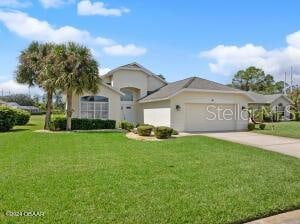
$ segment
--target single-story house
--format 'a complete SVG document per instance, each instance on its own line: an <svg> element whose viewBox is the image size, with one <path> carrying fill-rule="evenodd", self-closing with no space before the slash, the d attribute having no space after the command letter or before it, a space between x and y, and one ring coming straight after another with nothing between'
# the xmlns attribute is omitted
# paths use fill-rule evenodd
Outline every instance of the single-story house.
<svg viewBox="0 0 300 224"><path fill-rule="evenodd" d="M1 100L0 101L0 106L5 106L6 104L6 102Z"/></svg>
<svg viewBox="0 0 300 224"><path fill-rule="evenodd" d="M247 129L248 121L248 114L247 110L248 104L254 102L253 98L243 91L232 88L221 84L197 77L192 77L170 83L155 74L138 63L134 62L114 69L102 76L102 82L99 92L94 95L88 92L78 95L74 94L73 99L73 117L81 118L100 119L127 120L135 124L140 123L145 123L157 126L168 126L180 131L218 131L241 130Z"/></svg>
<svg viewBox="0 0 300 224"><path fill-rule="evenodd" d="M22 106L15 102L5 102L5 104L3 105L5 105L12 108L16 109L20 109L30 112L32 114L39 113L40 111L38 107L32 106Z"/></svg>
<svg viewBox="0 0 300 224"><path fill-rule="evenodd" d="M293 103L293 101L283 94L279 94L265 95L249 91L248 93L254 100L254 102L248 104L252 108L258 109L264 106L266 107L270 107L273 112L282 113L283 117L283 119L289 120L290 118L290 109Z"/></svg>

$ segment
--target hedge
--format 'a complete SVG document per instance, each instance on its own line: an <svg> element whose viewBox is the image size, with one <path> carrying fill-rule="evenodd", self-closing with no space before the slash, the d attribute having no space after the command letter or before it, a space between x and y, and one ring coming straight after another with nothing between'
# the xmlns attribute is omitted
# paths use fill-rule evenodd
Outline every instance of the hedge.
<svg viewBox="0 0 300 224"><path fill-rule="evenodd" d="M106 129L115 129L116 125L116 121L114 120L110 120L92 119L88 119L72 118L72 130L87 130ZM67 121L65 117L55 117L51 123L51 130L59 131L60 130L66 130L66 125Z"/></svg>
<svg viewBox="0 0 300 224"><path fill-rule="evenodd" d="M153 126L145 125L141 126L140 125L137 129L138 135L143 136L150 136L153 128Z"/></svg>
<svg viewBox="0 0 300 224"><path fill-rule="evenodd" d="M24 110L18 109L14 109L15 115L15 125L25 125L29 122L30 118L31 114L30 116L30 113Z"/></svg>
<svg viewBox="0 0 300 224"><path fill-rule="evenodd" d="M15 124L15 111L12 109L8 107L2 106L0 106L0 132L4 132L8 131L13 128L13 127Z"/></svg>
<svg viewBox="0 0 300 224"><path fill-rule="evenodd" d="M154 133L156 137L156 138L161 139L166 139L170 137L171 137L172 133L173 133L173 129L168 127L162 126L158 126L160 127L156 127L154 130Z"/></svg>

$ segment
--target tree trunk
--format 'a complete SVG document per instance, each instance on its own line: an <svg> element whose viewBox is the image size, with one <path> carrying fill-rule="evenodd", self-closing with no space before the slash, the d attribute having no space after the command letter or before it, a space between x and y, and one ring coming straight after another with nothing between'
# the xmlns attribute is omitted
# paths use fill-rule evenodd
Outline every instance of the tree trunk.
<svg viewBox="0 0 300 224"><path fill-rule="evenodd" d="M52 111L52 101L53 93L52 91L48 91L47 93L47 97L46 112L44 127L45 130L49 130L50 128L51 117Z"/></svg>
<svg viewBox="0 0 300 224"><path fill-rule="evenodd" d="M71 125L72 111L72 91L67 91L67 122L66 129L67 131L71 131L72 129Z"/></svg>

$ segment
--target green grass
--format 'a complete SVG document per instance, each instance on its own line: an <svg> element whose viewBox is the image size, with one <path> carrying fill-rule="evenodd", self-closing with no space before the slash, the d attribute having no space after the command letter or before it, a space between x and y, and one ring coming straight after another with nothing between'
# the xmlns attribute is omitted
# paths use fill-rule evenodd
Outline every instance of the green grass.
<svg viewBox="0 0 300 224"><path fill-rule="evenodd" d="M15 131L0 134L0 223L111 223L201 223L208 224L240 222L300 207L300 160L295 158L250 147L205 137L188 137L159 142L144 142L127 139L122 133L36 133L31 131L42 127L41 117L33 117L29 126L17 127ZM45 217L5 217L4 211L45 211Z"/></svg>
<svg viewBox="0 0 300 224"><path fill-rule="evenodd" d="M272 123L268 123L266 124L266 128L267 129L263 130L256 129L255 132L263 134L273 135L278 136L294 138L300 139L300 122L292 121L290 122L284 122Z"/></svg>

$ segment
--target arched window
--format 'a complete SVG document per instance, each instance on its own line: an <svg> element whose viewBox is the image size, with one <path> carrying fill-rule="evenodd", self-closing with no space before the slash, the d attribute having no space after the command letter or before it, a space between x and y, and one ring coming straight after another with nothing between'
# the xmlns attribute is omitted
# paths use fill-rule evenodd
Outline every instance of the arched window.
<svg viewBox="0 0 300 224"><path fill-rule="evenodd" d="M95 119L108 119L109 109L109 100L107 97L101 96L85 96L80 98L80 117L82 118Z"/></svg>
<svg viewBox="0 0 300 224"><path fill-rule="evenodd" d="M132 91L131 91L128 89L122 89L124 90L120 90L126 95L122 96L121 97L121 101L133 101L133 95Z"/></svg>

